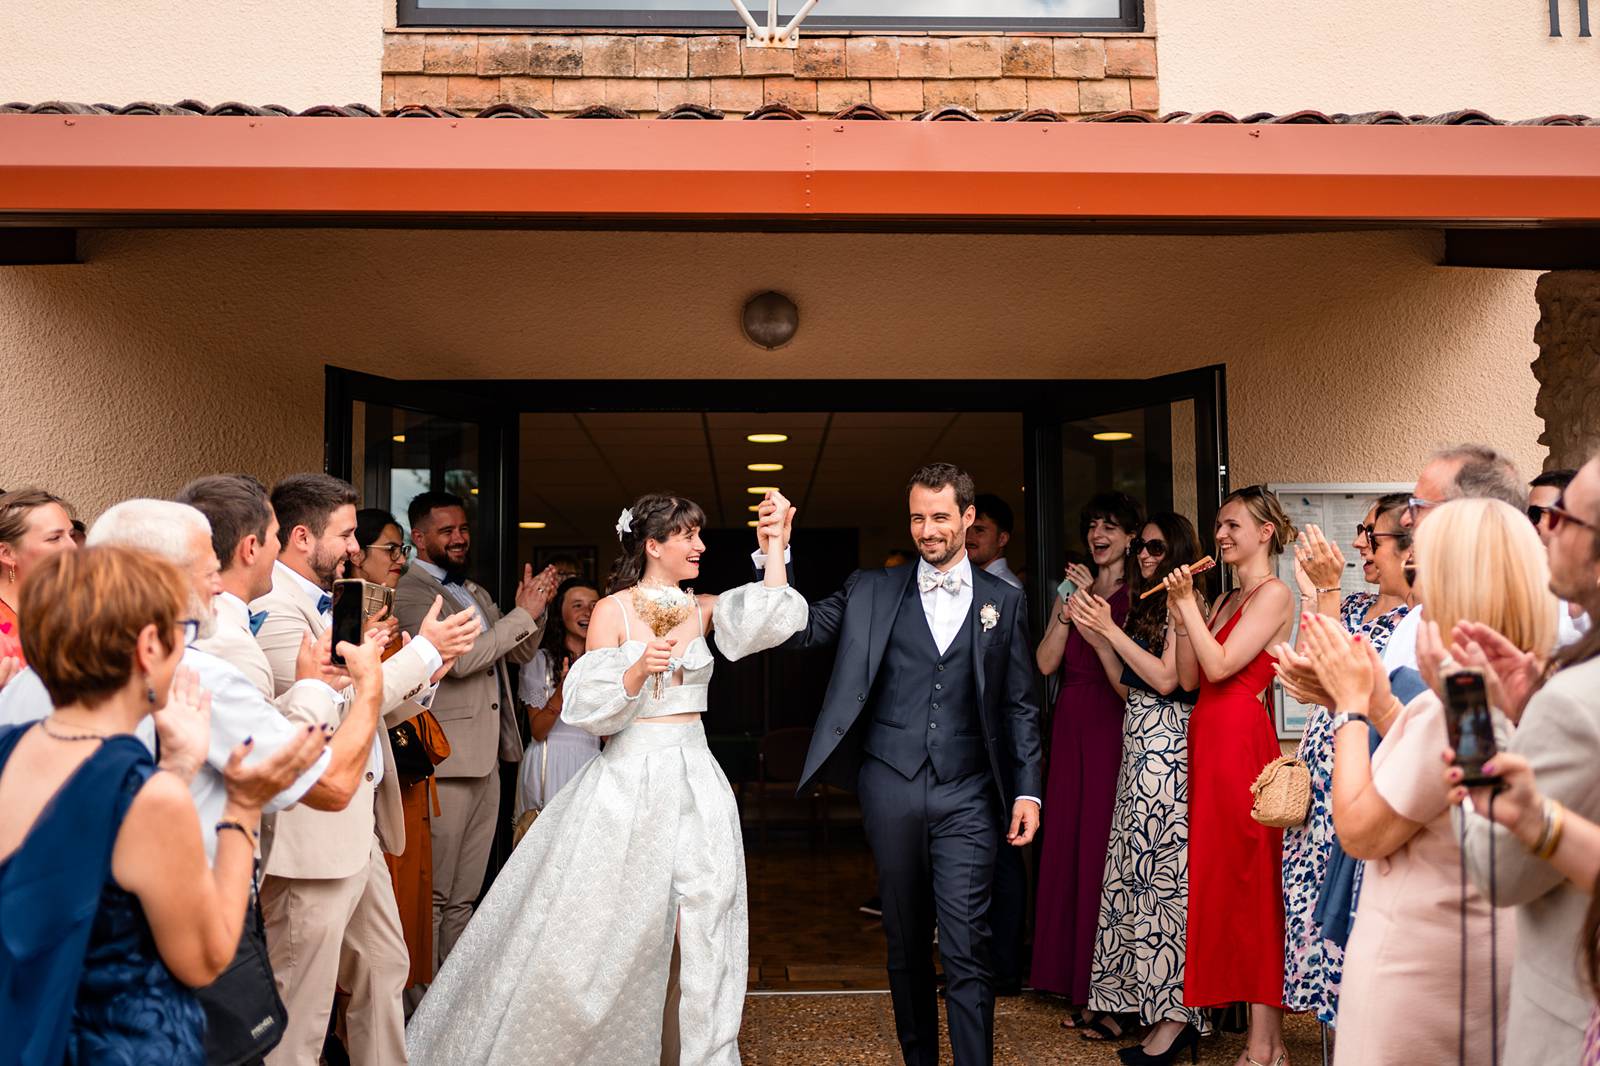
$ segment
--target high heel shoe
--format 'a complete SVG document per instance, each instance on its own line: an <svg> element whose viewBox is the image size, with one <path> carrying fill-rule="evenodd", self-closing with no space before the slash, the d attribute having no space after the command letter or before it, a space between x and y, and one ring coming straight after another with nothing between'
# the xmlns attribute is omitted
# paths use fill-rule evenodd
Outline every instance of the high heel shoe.
<svg viewBox="0 0 1600 1066"><path fill-rule="evenodd" d="M1118 1051L1122 1061L1133 1066L1169 1066L1182 1051L1188 1050L1192 1063L1197 1063L1200 1039L1199 1030L1192 1025L1185 1025L1164 1052L1157 1054L1150 1054L1140 1044Z"/></svg>
<svg viewBox="0 0 1600 1066"><path fill-rule="evenodd" d="M1272 1061L1271 1066L1283 1066L1286 1056L1286 1052L1280 1052ZM1252 1066L1267 1066L1267 1064L1260 1063L1246 1055L1246 1062Z"/></svg>

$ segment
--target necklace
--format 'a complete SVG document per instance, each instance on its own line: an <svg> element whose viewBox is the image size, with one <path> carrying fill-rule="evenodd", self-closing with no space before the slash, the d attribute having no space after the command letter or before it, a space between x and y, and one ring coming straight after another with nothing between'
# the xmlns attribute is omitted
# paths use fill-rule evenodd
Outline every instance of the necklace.
<svg viewBox="0 0 1600 1066"><path fill-rule="evenodd" d="M59 733L52 730L51 726L54 721L53 717L48 717L40 721L40 727L45 734L53 739L64 741L104 740L110 735L102 732Z"/></svg>

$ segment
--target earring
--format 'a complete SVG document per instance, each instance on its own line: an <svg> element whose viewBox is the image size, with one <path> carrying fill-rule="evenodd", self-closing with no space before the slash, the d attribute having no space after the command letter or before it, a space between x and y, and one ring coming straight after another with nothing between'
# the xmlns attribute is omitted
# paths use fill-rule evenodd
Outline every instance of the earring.
<svg viewBox="0 0 1600 1066"><path fill-rule="evenodd" d="M147 685L146 696L148 703L153 707L157 702L157 694L153 686Z"/></svg>

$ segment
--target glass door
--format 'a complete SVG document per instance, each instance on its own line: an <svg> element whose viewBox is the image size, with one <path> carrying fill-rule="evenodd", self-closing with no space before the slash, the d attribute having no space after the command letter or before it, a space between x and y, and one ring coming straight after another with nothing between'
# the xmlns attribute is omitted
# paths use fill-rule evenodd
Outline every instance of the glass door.
<svg viewBox="0 0 1600 1066"><path fill-rule="evenodd" d="M1078 514L1093 495L1106 491L1122 491L1139 501L1145 514L1172 510L1193 520L1203 543L1208 543L1218 504L1227 490L1224 370L1219 366L1142 381L1077 382L1051 392L1045 404L1033 413L1030 446L1032 527L1037 531L1033 557L1035 578L1029 591L1040 632L1067 559L1083 557Z"/></svg>
<svg viewBox="0 0 1600 1066"><path fill-rule="evenodd" d="M387 379L331 369L328 374L327 470L353 483L362 496L362 506L381 508L393 514L409 541L410 525L407 510L412 498L425 491L446 491L463 498L472 532L470 577L499 596L515 579L505 557L506 546L516 544L505 527L516 502L510 497L515 477L505 466L515 462L516 449L506 447L506 432L516 432L503 410L486 399L448 392L433 385Z"/></svg>

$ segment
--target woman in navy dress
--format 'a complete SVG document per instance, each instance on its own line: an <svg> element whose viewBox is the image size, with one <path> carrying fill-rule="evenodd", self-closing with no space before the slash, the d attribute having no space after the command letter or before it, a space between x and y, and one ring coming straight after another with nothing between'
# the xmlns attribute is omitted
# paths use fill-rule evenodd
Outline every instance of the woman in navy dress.
<svg viewBox="0 0 1600 1066"><path fill-rule="evenodd" d="M187 781L199 767L209 740L209 699L179 664L189 630L189 583L174 567L144 552L104 546L55 556L22 583L20 618L26 657L51 695L54 711L39 723L0 729L0 1066L51 1066L55 1063L201 1066L204 1016L189 988L210 983L232 959L241 936L262 803L294 780L326 746L320 730L246 769L246 744L233 753L214 871L207 861ZM145 716L156 712L163 759L160 768L133 732ZM377 645L369 642L358 651L345 644L354 673L377 669Z"/></svg>

